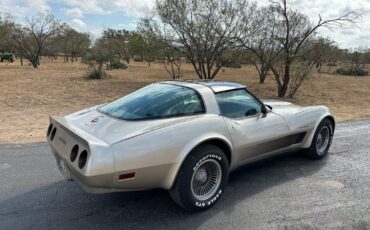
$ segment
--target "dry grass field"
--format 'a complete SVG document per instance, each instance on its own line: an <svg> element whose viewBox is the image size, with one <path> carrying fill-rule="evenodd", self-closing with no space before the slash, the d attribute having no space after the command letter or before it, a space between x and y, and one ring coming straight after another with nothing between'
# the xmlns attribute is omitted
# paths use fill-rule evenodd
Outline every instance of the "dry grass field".
<svg viewBox="0 0 370 230"><path fill-rule="evenodd" d="M0 63L0 143L20 143L44 141L45 131L48 124L48 114L63 115L94 105L110 101L120 97L150 83L168 79L168 75L160 64L152 64L150 68L147 64L137 63L131 63L128 69L108 71L110 77L102 80L89 80L85 78L87 66L79 63L63 63L63 60L49 61L44 58L39 69L35 69L30 66L21 67L19 63ZM329 107L339 121L366 117L370 117L370 77L353 77L328 74L314 74L299 91L295 99L289 100L295 103L303 105L314 105L321 104ZM226 68L217 76L216 80L234 81L245 84L258 96L262 98L276 98L275 81L270 77L263 86L258 83L257 74L253 67L245 66L240 69L230 69ZM196 75L189 64L184 64L184 79L196 79Z"/></svg>

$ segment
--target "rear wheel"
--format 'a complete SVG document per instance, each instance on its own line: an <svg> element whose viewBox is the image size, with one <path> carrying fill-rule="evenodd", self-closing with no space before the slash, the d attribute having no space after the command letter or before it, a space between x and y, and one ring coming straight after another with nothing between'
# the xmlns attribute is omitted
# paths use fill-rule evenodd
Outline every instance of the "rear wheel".
<svg viewBox="0 0 370 230"><path fill-rule="evenodd" d="M333 122L328 119L324 119L319 125L316 131L309 149L305 150L305 154L309 157L313 159L320 159L324 158L327 154L330 148L332 141L334 131Z"/></svg>
<svg viewBox="0 0 370 230"><path fill-rule="evenodd" d="M189 211L199 211L207 209L216 203L224 191L228 180L229 166L227 158L223 151L216 146L207 144L198 147L186 158L177 176L175 183L170 191L171 196L174 200L177 203Z"/></svg>

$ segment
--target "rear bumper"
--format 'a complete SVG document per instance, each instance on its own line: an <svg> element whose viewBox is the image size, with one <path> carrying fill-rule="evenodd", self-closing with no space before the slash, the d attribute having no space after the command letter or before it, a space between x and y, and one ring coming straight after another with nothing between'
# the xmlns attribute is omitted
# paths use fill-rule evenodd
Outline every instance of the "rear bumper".
<svg viewBox="0 0 370 230"><path fill-rule="evenodd" d="M115 174L113 154L109 153L109 146L93 137L90 137L82 131L70 126L62 117L50 117L50 123L52 126L52 130L56 129L54 137L51 139L51 133L48 132L47 139L57 164L59 170L66 180L72 180L77 182L86 192L93 193L107 193L115 191L112 187L113 183L113 178ZM87 151L87 157L86 162L82 168L79 164L82 151ZM78 154L74 160L71 159L71 153L74 146L78 145Z"/></svg>
<svg viewBox="0 0 370 230"><path fill-rule="evenodd" d="M174 162L162 164L148 162L147 158L148 154L138 154L139 156L132 157L133 154L128 149L135 150L137 148L130 148L120 145L110 145L85 132L61 117L50 117L50 122L56 130L54 138L50 138L50 134L46 135L50 146L60 172L66 179L76 181L86 192L93 193L107 193L116 192L145 190L157 188L163 188L168 189L168 175L174 168L179 166ZM79 161L81 154L85 149L88 153L86 164L82 167L79 166ZM77 144L79 149L75 159L71 157L73 149ZM135 175L131 178L123 179L119 176L132 173ZM126 150L122 154L122 149ZM143 166L142 162L146 163Z"/></svg>
<svg viewBox="0 0 370 230"><path fill-rule="evenodd" d="M108 193L116 191L111 187L112 181L114 174L110 174L91 176L86 176L77 170L65 160L53 149L52 152L55 158L58 169L62 176L68 181L74 181L78 183L81 188L85 191L89 193ZM64 169L60 166L62 160L64 163Z"/></svg>

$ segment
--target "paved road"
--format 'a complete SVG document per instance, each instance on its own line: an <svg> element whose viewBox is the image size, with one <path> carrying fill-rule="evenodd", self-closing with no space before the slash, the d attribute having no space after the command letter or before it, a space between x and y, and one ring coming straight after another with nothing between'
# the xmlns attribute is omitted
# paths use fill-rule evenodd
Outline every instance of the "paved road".
<svg viewBox="0 0 370 230"><path fill-rule="evenodd" d="M97 195L86 194L73 183L63 181L56 168L54 160L49 153L49 147L44 143L25 145L0 145L0 229L174 229L297 229L327 228L358 229L370 229L370 120L364 120L338 124L333 146L328 157L321 161L312 161L296 155L287 155L241 168L231 175L229 185L222 199L210 210L202 213L192 214L186 212L176 206L165 191L159 190L139 192Z"/></svg>

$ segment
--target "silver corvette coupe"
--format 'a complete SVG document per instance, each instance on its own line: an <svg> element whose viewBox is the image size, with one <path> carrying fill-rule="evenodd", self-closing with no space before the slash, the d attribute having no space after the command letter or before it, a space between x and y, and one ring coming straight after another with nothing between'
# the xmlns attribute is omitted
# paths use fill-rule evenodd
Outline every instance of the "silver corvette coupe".
<svg viewBox="0 0 370 230"><path fill-rule="evenodd" d="M50 116L50 124L47 133L47 138L60 171L67 180L75 180L86 192L97 193L142 190L161 188L169 190L172 197L178 204L190 211L197 211L209 208L221 197L227 184L229 173L242 165L281 153L299 150L313 159L322 159L327 153L331 144L335 126L334 119L326 106L301 107L288 102L272 100L261 101L256 97L243 85L237 83L208 81L166 81L149 85L113 102L93 107L62 117Z"/></svg>

